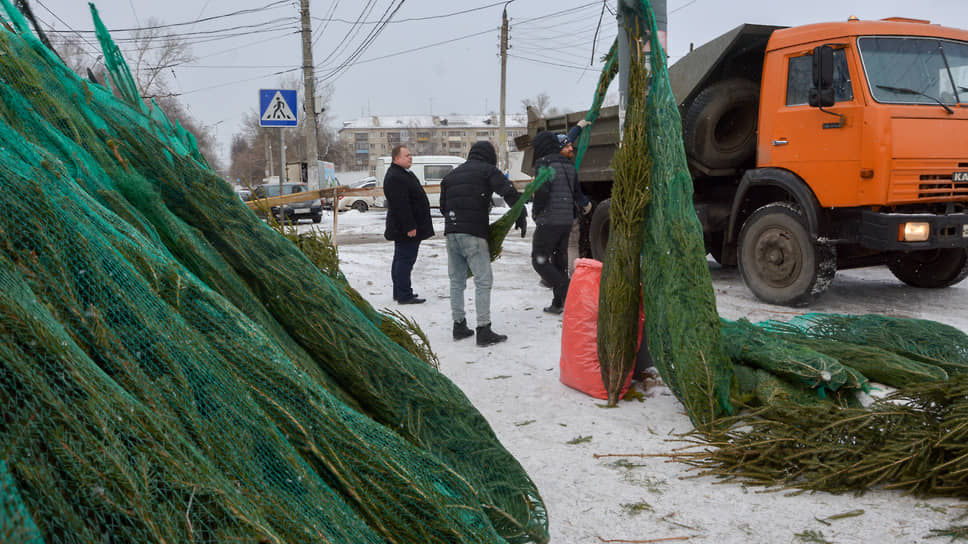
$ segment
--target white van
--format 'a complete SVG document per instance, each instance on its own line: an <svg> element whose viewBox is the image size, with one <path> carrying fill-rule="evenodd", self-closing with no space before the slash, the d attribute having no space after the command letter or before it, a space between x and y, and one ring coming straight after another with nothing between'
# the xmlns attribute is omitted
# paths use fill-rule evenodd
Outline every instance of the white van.
<svg viewBox="0 0 968 544"><path fill-rule="evenodd" d="M440 196L439 191L439 186L444 176L457 166L465 162L465 158L454 156L423 155L413 157L413 162L410 170L426 188L431 207L439 207ZM378 187L382 187L387 168L393 163L391 157L385 156L378 159L376 165L376 179ZM377 198L376 206L385 207L385 197L381 196Z"/></svg>

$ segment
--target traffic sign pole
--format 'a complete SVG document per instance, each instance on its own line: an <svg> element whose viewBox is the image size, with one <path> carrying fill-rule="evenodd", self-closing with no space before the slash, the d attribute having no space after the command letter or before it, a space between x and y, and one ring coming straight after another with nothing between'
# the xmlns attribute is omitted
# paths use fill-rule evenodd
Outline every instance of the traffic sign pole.
<svg viewBox="0 0 968 544"><path fill-rule="evenodd" d="M283 185L286 180L286 160L283 127L298 127L298 118L295 113L297 102L297 91L285 89L261 89L259 93L260 97L260 127L279 127L279 157L280 161L279 176L279 196L283 196ZM280 222L285 221L282 212L282 208L280 204Z"/></svg>

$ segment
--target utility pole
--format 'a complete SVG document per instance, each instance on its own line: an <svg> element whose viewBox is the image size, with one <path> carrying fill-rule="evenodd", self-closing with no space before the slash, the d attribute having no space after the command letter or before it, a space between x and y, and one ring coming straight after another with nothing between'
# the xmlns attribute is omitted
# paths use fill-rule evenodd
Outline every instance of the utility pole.
<svg viewBox="0 0 968 544"><path fill-rule="evenodd" d="M265 177L269 177L273 175L273 163L271 151L271 145L270 141L269 134L265 134L264 138L265 156Z"/></svg>
<svg viewBox="0 0 968 544"><path fill-rule="evenodd" d="M304 86L304 107L306 115L305 134L308 185L310 190L319 190L319 167L317 133L317 120L316 116L314 66L312 48L312 29L310 19L310 13L309 0L300 0L301 12L301 28Z"/></svg>
<svg viewBox="0 0 968 544"><path fill-rule="evenodd" d="M506 127L506 72L508 41L508 19L506 9L509 2L505 4L502 16L502 21L500 43L501 69L500 104L499 133L498 137L500 149L499 158L500 162L499 167L502 171L506 170L508 166Z"/></svg>

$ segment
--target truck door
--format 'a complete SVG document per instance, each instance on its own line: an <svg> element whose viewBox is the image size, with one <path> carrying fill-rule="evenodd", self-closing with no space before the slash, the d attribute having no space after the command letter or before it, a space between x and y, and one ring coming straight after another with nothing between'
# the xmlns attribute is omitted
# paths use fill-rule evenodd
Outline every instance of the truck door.
<svg viewBox="0 0 968 544"><path fill-rule="evenodd" d="M760 123L761 131L758 149L759 165L788 169L802 178L812 189L823 207L856 205L860 175L862 136L864 124L864 107L861 88L855 85L856 77L852 77L849 46L839 46L834 51L835 105L823 110L808 105L809 92L812 85L812 44L808 48L798 47L796 51L767 53L761 101Z"/></svg>

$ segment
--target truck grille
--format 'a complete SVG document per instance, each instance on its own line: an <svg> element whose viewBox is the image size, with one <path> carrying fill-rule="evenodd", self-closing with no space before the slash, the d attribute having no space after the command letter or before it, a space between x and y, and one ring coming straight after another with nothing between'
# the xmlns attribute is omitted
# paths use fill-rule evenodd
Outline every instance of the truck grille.
<svg viewBox="0 0 968 544"><path fill-rule="evenodd" d="M968 182L964 181L958 182L953 181L951 172L940 174L919 174L915 172L901 170L894 173L890 189L889 199L893 202L930 201L959 200L968 200Z"/></svg>
<svg viewBox="0 0 968 544"><path fill-rule="evenodd" d="M951 174L946 175L920 175L919 199L931 198L960 197L968 196L968 182L953 182Z"/></svg>

